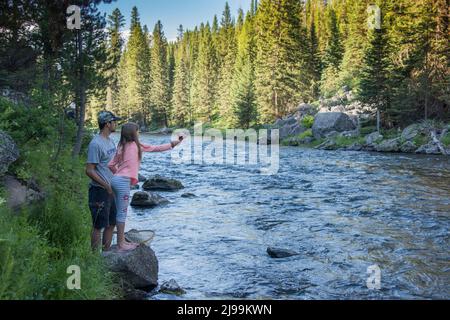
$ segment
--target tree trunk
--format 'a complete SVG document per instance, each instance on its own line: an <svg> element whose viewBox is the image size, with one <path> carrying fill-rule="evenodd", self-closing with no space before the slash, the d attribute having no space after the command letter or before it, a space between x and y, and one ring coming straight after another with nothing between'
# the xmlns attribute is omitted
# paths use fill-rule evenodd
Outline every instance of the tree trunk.
<svg viewBox="0 0 450 320"><path fill-rule="evenodd" d="M82 40L81 31L77 30L78 51L79 69L79 77L77 87L77 91L79 106L79 116L77 119L77 123L78 127L77 131L76 140L71 157L75 158L80 154L81 148L84 132L85 110L86 98L86 92L84 74L84 64L83 57Z"/></svg>
<svg viewBox="0 0 450 320"><path fill-rule="evenodd" d="M380 131L381 127L380 129L381 118L379 109L377 109L377 132L380 133Z"/></svg>

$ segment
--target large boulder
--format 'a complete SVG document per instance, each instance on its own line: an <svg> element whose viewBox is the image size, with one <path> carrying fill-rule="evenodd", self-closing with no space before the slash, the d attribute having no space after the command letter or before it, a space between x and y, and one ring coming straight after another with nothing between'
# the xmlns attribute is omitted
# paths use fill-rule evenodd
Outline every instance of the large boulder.
<svg viewBox="0 0 450 320"><path fill-rule="evenodd" d="M368 146L372 146L376 144L382 140L383 138L383 137L380 133L376 132L374 132L366 136L365 141Z"/></svg>
<svg viewBox="0 0 450 320"><path fill-rule="evenodd" d="M312 105L304 103L303 103L299 105L296 112L295 112L294 116L296 119L298 121L302 119L306 116L308 115L312 116L316 115L318 111L317 108Z"/></svg>
<svg viewBox="0 0 450 320"><path fill-rule="evenodd" d="M143 185L143 189L147 191L176 191L184 188L184 187L180 181L173 179L166 178L158 175L148 179Z"/></svg>
<svg viewBox="0 0 450 320"><path fill-rule="evenodd" d="M279 138L282 140L290 136L297 135L302 133L307 130L301 124L300 126L299 120L295 117L297 116L292 116L285 119L278 119L274 124L271 129L278 129L279 131Z"/></svg>
<svg viewBox="0 0 450 320"><path fill-rule="evenodd" d="M412 141L417 135L421 133L423 128L418 124L413 124L404 129L401 136L404 141Z"/></svg>
<svg viewBox="0 0 450 320"><path fill-rule="evenodd" d="M132 288L149 292L158 285L158 269L159 271L158 261L154 252L150 247L143 244L140 244L135 250L123 252L118 251L114 245L111 251L105 252L103 254L106 264L110 271L117 273L126 288Z"/></svg>
<svg viewBox="0 0 450 320"><path fill-rule="evenodd" d="M417 147L412 141L406 141L400 148L401 152L406 153L414 153L416 151Z"/></svg>
<svg viewBox="0 0 450 320"><path fill-rule="evenodd" d="M17 146L13 140L6 132L0 131L0 176L7 172L8 168L12 163L18 159L20 154Z"/></svg>
<svg viewBox="0 0 450 320"><path fill-rule="evenodd" d="M399 152L400 150L400 142L401 142L400 138L394 138L396 139L391 139L382 141L381 143L376 146L376 150L379 152Z"/></svg>
<svg viewBox="0 0 450 320"><path fill-rule="evenodd" d="M321 113L317 114L314 123L312 130L315 138L318 139L325 137L327 133L334 131L339 132L352 131L357 129L355 124L347 114L340 112L330 112L326 113Z"/></svg>
<svg viewBox="0 0 450 320"><path fill-rule="evenodd" d="M286 126L291 126L297 123L297 119L295 119L295 117L290 116L292 117L290 117L283 119L277 119L273 126L273 128L277 128L279 129Z"/></svg>
<svg viewBox="0 0 450 320"><path fill-rule="evenodd" d="M424 145L423 145L416 150L416 153L419 154L438 155L442 154L438 144L433 141L430 141L430 142Z"/></svg>
<svg viewBox="0 0 450 320"><path fill-rule="evenodd" d="M144 192L137 192L132 196L131 206L136 207L156 207L156 206L169 203L169 201L163 197L159 195L154 193Z"/></svg>
<svg viewBox="0 0 450 320"><path fill-rule="evenodd" d="M33 204L45 199L45 195L36 185L31 183L26 185L21 182L14 177L9 175L6 175L0 179L0 184L3 185L7 195L7 206L14 211L18 211L25 205Z"/></svg>

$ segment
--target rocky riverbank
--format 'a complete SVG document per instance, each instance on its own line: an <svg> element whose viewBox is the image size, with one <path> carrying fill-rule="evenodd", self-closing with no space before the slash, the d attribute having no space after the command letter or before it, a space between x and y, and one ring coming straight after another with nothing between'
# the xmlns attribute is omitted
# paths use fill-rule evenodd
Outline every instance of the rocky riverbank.
<svg viewBox="0 0 450 320"><path fill-rule="evenodd" d="M377 132L376 127L368 125L376 122L374 110L356 101L352 93L347 91L344 95L321 101L317 104L301 104L295 113L283 119L279 119L273 124L266 127L270 129L279 129L281 143L286 146L301 146L327 150L366 151L444 155L450 155L450 123L444 123L436 121L425 121L413 124L403 129L397 128Z"/></svg>

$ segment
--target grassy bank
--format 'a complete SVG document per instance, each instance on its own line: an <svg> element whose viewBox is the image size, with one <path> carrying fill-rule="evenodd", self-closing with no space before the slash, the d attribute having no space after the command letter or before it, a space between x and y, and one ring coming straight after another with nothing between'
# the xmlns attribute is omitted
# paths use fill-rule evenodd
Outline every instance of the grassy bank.
<svg viewBox="0 0 450 320"><path fill-rule="evenodd" d="M18 145L21 153L20 159L9 168L9 173L15 175L24 182L37 184L46 195L45 200L37 204L23 208L20 213L12 213L0 200L0 234L0 299L107 299L118 298L119 289L115 286L113 275L107 271L99 254L91 252L90 245L91 219L88 207L87 193L88 179L84 173L84 155L75 160L70 156L75 134L75 125L67 120L62 123L56 112L44 104L35 108L27 108L13 105L0 97L0 129L10 134ZM69 290L66 285L68 277L67 268L73 265L79 266L81 271L81 290ZM59 140L59 128L64 128L64 140Z"/></svg>

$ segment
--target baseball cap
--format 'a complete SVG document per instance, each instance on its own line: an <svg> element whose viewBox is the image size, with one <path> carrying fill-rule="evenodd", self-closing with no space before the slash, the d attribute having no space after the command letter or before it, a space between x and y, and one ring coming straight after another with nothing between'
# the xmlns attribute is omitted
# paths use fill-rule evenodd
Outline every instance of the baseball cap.
<svg viewBox="0 0 450 320"><path fill-rule="evenodd" d="M122 118L115 116L112 112L108 111L100 111L97 118L99 124L105 124L112 121L117 121L122 120Z"/></svg>

